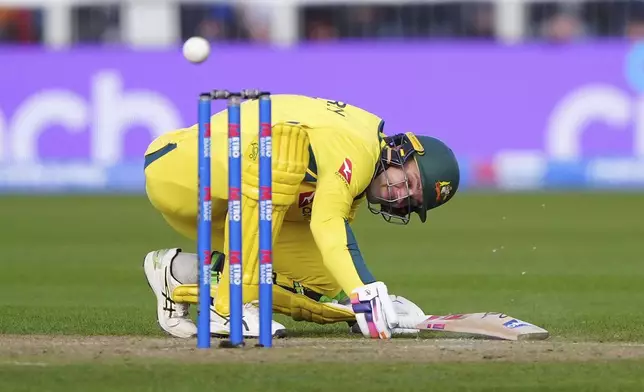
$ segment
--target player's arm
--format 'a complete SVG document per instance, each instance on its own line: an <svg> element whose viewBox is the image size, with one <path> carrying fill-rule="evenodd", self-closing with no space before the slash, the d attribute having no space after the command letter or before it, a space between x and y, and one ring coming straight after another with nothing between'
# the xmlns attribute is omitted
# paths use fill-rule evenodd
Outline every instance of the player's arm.
<svg viewBox="0 0 644 392"><path fill-rule="evenodd" d="M352 229L349 223L349 219L353 198L349 191L340 180L332 177L325 178L319 177L312 209L311 224L311 230L317 245L323 257L324 262L327 268L345 292L349 293L358 287L375 282L375 279L365 262Z"/></svg>
<svg viewBox="0 0 644 392"><path fill-rule="evenodd" d="M316 188L316 195L313 203L311 221L311 230L326 267L346 293L350 293L352 306L360 329L366 337L387 339L391 337L392 330L397 324L397 317L393 304L390 299L385 284L376 280L366 265L349 222L350 213L354 198L358 196L370 181L373 168L372 160L360 156L357 149L352 150L353 161L331 152L343 153L340 147L334 149L332 142L328 142L325 159L318 163L318 182Z"/></svg>

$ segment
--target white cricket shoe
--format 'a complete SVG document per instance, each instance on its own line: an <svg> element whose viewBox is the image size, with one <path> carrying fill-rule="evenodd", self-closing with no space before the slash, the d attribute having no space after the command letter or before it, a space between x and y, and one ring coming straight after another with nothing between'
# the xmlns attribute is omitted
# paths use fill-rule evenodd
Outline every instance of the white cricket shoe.
<svg viewBox="0 0 644 392"><path fill-rule="evenodd" d="M242 321L242 330L244 338L259 338L259 310L257 301L254 301L243 306ZM220 315L214 311L214 307L211 307L211 320L210 322L211 334L217 337L228 337L230 333L229 324L229 318ZM273 337L282 338L286 336L286 328L281 324L273 320L272 321L272 333Z"/></svg>
<svg viewBox="0 0 644 392"><path fill-rule="evenodd" d="M171 275L171 262L181 250L177 248L171 249L164 249L148 253L144 260L144 270L149 285L156 297L157 301L157 313L158 323L164 331L173 336L180 338L189 338L197 335L197 328L193 321L189 318L189 304L177 303L172 299L172 292L180 283Z"/></svg>

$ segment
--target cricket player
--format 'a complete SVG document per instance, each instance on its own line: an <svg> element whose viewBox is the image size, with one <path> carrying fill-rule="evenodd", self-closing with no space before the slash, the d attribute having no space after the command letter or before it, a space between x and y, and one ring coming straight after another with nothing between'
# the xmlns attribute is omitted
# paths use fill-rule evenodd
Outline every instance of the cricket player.
<svg viewBox="0 0 644 392"><path fill-rule="evenodd" d="M366 338L387 339L396 333L400 314L423 312L413 302L389 294L384 279L373 276L363 257L351 227L359 207L365 202L371 212L381 215L386 222L407 224L413 212L425 223L428 211L451 201L459 186L459 167L453 151L438 139L406 132L386 137L383 119L365 110L336 100L296 95L272 95L272 217L274 262L273 309L294 319L319 323L352 322ZM193 240L197 237L198 191L198 125L165 133L151 143L145 154L146 193L151 203L174 230ZM242 247L243 321L245 338L259 336L258 279L258 100L242 102L241 113L242 192L241 211L243 230ZM196 335L196 327L188 315L189 305L197 301L198 256L174 248L152 251L144 259L144 269L148 282L156 297L158 322L163 330L174 336L187 338ZM212 244L215 275L225 284L212 284L211 332L219 337L229 334L229 272L225 254L228 247L228 167L227 110L222 110L211 117L212 157ZM273 335L285 335L285 326L273 321Z"/></svg>

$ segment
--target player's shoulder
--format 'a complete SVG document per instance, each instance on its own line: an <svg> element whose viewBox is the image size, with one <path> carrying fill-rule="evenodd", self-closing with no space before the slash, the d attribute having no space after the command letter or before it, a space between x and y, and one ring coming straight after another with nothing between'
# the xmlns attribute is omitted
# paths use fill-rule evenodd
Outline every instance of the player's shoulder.
<svg viewBox="0 0 644 392"><path fill-rule="evenodd" d="M380 153L377 143L366 143L360 138L350 138L339 129L327 129L328 133L325 137L316 137L312 139L311 148L311 160L316 163L319 175L336 182L338 186L347 187L353 196L360 194L372 180Z"/></svg>

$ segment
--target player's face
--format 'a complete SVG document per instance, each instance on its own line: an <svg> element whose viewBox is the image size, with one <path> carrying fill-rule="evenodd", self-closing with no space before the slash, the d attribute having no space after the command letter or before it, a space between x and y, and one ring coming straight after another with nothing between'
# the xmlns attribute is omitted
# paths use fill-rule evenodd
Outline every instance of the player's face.
<svg viewBox="0 0 644 392"><path fill-rule="evenodd" d="M394 208L404 208L411 202L412 207L422 205L422 184L420 178L420 173L416 161L413 159L407 162L404 167L390 167L380 175L384 177L378 190L379 192L378 197L386 203L390 205Z"/></svg>

